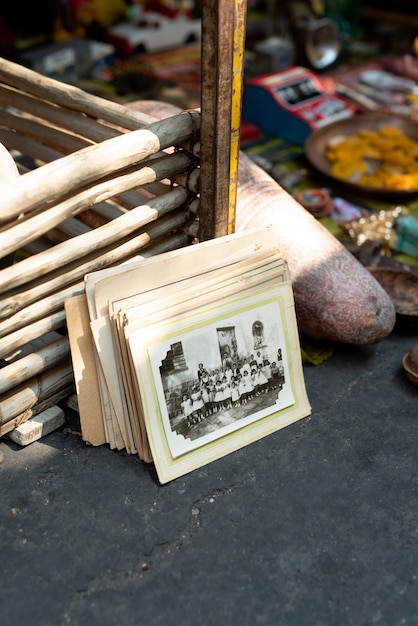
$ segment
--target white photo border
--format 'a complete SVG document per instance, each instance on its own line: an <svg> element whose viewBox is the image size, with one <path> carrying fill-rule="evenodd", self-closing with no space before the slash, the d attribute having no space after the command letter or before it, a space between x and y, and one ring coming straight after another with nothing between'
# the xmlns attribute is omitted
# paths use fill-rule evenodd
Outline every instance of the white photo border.
<svg viewBox="0 0 418 626"><path fill-rule="evenodd" d="M208 306L196 313L180 315L173 319L167 319L145 329L136 329L127 335L140 391L148 437L155 465L161 482L166 482L206 464L284 427L311 413L304 384L292 289L289 281L267 289L259 289L213 306ZM209 437L202 437L192 444L181 435L173 434L167 412L158 365L167 345L198 328L206 328L229 319L235 319L249 311L266 310L274 306L278 312L277 327L278 337L282 345L286 370L286 399L276 407L271 405L261 416L257 414L241 421L233 428L220 430Z"/></svg>

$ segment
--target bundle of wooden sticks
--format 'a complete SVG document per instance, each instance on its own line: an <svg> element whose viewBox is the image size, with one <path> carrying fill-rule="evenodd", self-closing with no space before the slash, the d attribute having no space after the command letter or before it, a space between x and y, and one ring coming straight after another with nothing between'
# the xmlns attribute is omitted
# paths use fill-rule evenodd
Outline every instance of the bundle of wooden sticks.
<svg viewBox="0 0 418 626"><path fill-rule="evenodd" d="M74 390L69 346L65 323L65 299L83 292L85 275L92 271L126 262L139 256L149 256L191 244L198 233L199 174L198 146L201 114L191 111L160 121L114 102L91 95L80 89L48 78L14 63L0 58L0 142L8 149L0 154L0 291L0 437L11 432L24 422L71 395Z"/></svg>

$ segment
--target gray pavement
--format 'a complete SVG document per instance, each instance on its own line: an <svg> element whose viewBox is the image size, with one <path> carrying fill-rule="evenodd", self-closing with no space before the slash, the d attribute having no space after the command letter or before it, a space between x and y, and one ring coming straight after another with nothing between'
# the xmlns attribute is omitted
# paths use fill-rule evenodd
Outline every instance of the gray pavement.
<svg viewBox="0 0 418 626"><path fill-rule="evenodd" d="M68 410L66 426L42 440L22 449L6 439L1 443L0 484L0 626L32 626L181 625L245 625L268 624L303 626L390 626L418 624L417 440L418 428L418 390L403 377L402 355L418 342L418 335L393 334L378 345L361 348L341 345L329 360L318 366L303 366L312 415L254 444L164 486L159 485L153 466L143 464L136 456L85 445L81 439L76 414Z"/></svg>

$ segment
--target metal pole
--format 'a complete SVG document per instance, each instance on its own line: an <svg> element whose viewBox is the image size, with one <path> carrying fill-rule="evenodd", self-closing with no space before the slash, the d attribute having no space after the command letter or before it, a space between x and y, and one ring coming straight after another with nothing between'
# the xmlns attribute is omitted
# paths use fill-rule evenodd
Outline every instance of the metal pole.
<svg viewBox="0 0 418 626"><path fill-rule="evenodd" d="M237 184L243 77L243 60L245 43L247 0L202 0L202 41L201 64L201 142L200 163L201 167L200 230L200 240L203 241L234 232L235 220L236 190Z"/></svg>

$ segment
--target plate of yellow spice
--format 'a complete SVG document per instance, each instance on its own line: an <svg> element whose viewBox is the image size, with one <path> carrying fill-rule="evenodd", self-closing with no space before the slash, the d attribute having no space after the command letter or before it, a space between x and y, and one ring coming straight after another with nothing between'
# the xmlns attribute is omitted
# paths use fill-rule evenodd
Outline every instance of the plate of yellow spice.
<svg viewBox="0 0 418 626"><path fill-rule="evenodd" d="M346 187L354 193L361 193L389 200L418 194L418 124L406 117L369 113L361 113L349 118L335 122L313 131L308 137L304 147L306 156L312 165L323 174Z"/></svg>

